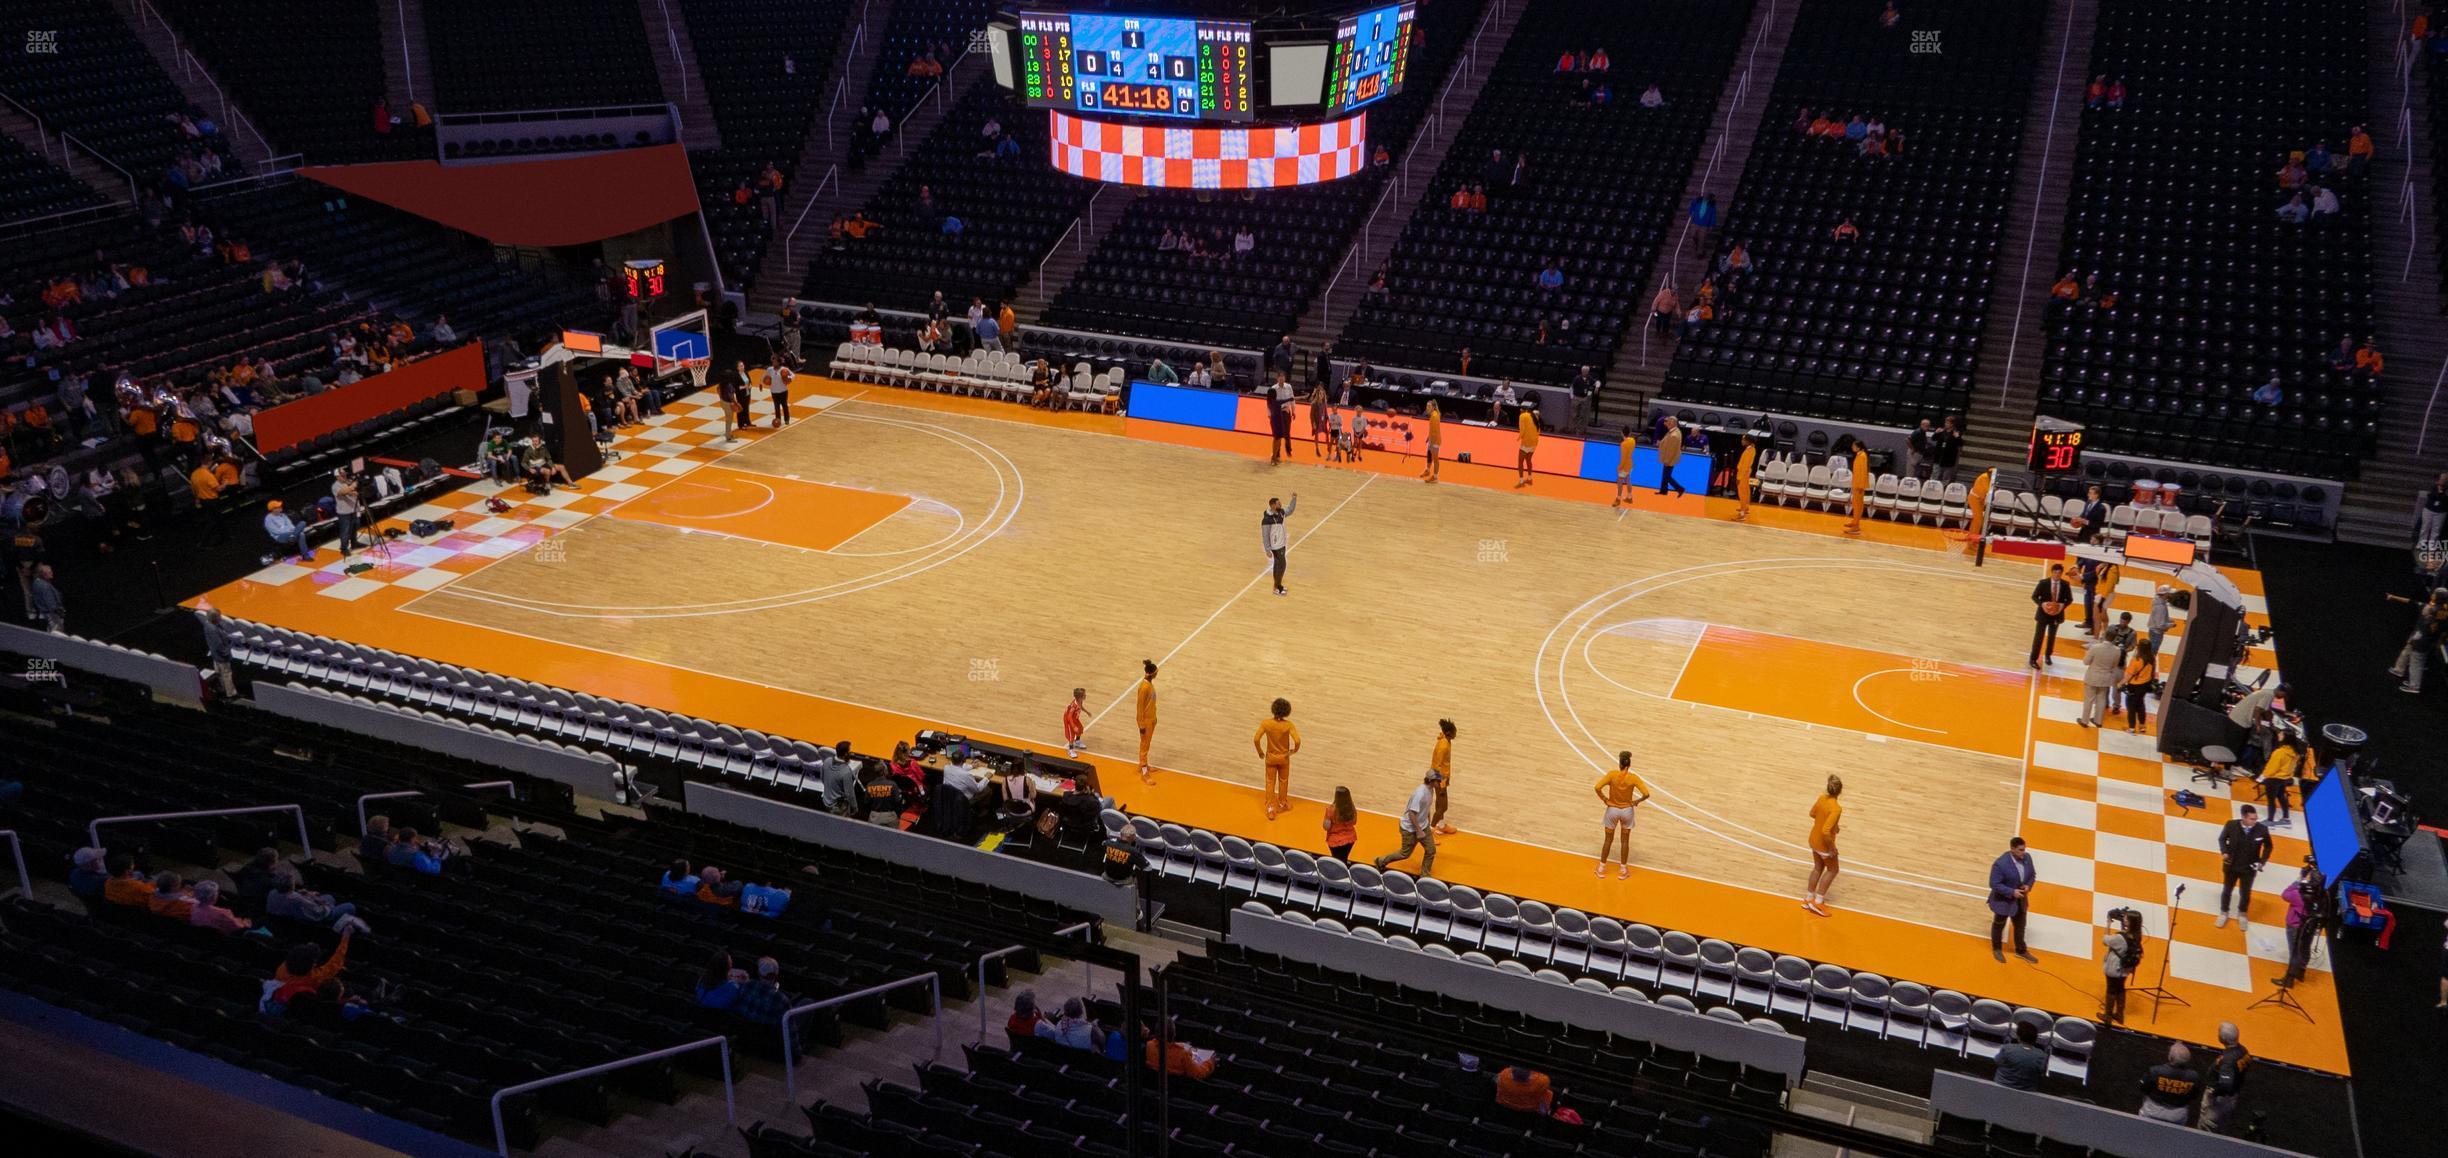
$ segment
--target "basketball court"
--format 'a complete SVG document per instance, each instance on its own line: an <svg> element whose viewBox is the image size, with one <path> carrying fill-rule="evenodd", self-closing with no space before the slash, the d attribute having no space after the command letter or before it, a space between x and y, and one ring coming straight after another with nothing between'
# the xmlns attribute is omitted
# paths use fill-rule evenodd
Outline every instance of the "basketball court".
<svg viewBox="0 0 2448 1158"><path fill-rule="evenodd" d="M1418 481L1419 459L1387 453L1335 466L1302 444L1290 463L1269 466L1262 437L801 377L794 424L721 444L720 411L700 395L615 441L621 457L581 487L487 516L479 483L418 510L460 520L453 532L350 577L329 550L311 567L274 567L207 597L231 614L827 744L843 738L873 752L928 726L1060 749L1060 712L1073 686L1089 689L1088 747L1108 789L1133 811L1322 852L1318 807L1344 784L1365 811L1359 857L1392 849L1394 814L1424 771L1440 716L1457 722L1451 816L1436 876L2083 1016L2097 1008L2097 918L2120 903L2143 905L2153 938L2166 935L2168 886L2189 880L2168 985L2194 1003L2163 1012L2157 1030L2205 1040L2222 1016L2241 1019L2265 1056L2345 1071L2325 971L2302 990L2318 1024L2246 1006L2282 956L2275 891L2301 845L2284 829L2252 931L2211 928L2217 810L2184 813L2166 800L2186 770L2159 762L2146 737L2074 727L2082 636L2070 626L2048 673L2026 668L2033 568L2010 559L1975 568L1959 542L1931 527L1876 522L1850 540L1831 516L1765 508L1737 524L1730 500L1649 496L1618 512L1605 484L1547 475L1520 491L1509 467L1448 463L1438 485ZM2032 929L2040 967L1989 959L1984 885L1990 861L2020 832L2042 858ZM1630 879L1594 878L1598 774L1625 750L1659 795L1641 811ZM1831 773L1845 779L1844 871L1826 919L1799 908L1808 810ZM1288 698L1305 744L1292 766L1293 813L1265 819L1251 734L1274 697ZM1129 697L1143 658L1160 663L1155 785L1139 784ZM1257 519L1269 496L1294 498L1287 597L1270 591ZM2151 586L2129 576L2118 607L2141 611Z"/></svg>

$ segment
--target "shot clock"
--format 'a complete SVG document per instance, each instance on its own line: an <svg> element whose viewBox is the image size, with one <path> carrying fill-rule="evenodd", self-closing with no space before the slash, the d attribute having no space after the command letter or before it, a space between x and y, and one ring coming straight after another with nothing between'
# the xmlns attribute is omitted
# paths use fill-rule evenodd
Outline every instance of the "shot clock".
<svg viewBox="0 0 2448 1158"><path fill-rule="evenodd" d="M2084 441L2084 427L2080 424L2041 415L2035 419L2027 452L2027 469L2044 474L2064 474L2076 471L2079 467Z"/></svg>

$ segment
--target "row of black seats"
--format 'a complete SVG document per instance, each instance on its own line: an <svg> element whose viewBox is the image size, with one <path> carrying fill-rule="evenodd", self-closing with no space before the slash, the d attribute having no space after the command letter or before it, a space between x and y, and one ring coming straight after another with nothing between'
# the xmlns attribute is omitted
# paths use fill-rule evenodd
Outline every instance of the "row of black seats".
<svg viewBox="0 0 2448 1158"><path fill-rule="evenodd" d="M401 124L378 134L374 108L386 98L382 43L385 30L376 0L326 0L316 6L311 19L300 19L297 5L287 0L160 0L157 6L255 124L283 152L303 153L308 163L337 164L426 158L432 155L431 133L417 131L405 92L389 97Z"/></svg>
<svg viewBox="0 0 2448 1158"><path fill-rule="evenodd" d="M730 196L742 181L754 181L770 163L788 180L797 173L813 118L832 83L831 69L848 17L847 0L683 0L679 7L700 62L720 62L703 70L703 84L723 141L720 150L694 150L689 158L699 184L700 200L726 280L741 287L754 282L775 229L760 204L736 205Z"/></svg>
<svg viewBox="0 0 2448 1158"><path fill-rule="evenodd" d="M2000 231L2013 180L2044 4L2026 3L1911 9L1891 26L1880 19L1882 0L1827 0L1798 10L1792 42L1757 124L1751 155L1713 247L1721 260L1741 245L1754 272L1720 283L1713 316L1682 342L1668 373L1669 395L1739 406L1732 383L1803 395L1799 413L1903 425L1926 416L1921 387L1935 388L1944 409L1960 409L1980 364L1978 335L1987 314ZM1790 339L1797 327L1819 318L1839 319L1877 295L1926 314L1919 329L1932 338L1821 344L1815 334L1796 349ZM1819 119L1878 121L1900 148L1885 153L1803 130ZM1842 382L1904 382L1907 392L1849 393ZM1917 272L1935 267L1952 275L1937 286L1916 282ZM1848 220L1857 234L1836 236ZM1697 286L1681 286L1686 305ZM1811 270L1799 284L1788 275Z"/></svg>
<svg viewBox="0 0 2448 1158"><path fill-rule="evenodd" d="M428 42L441 50L431 54L439 107L454 112L562 109L662 103L666 98L659 76L663 45L650 43L639 6L632 0L555 0L509 4L488 0L429 0L423 6Z"/></svg>
<svg viewBox="0 0 2448 1158"><path fill-rule="evenodd" d="M190 107L178 87L129 28L122 14L104 0L48 0L26 9L17 43L0 56L0 91L42 120L46 132L70 134L149 185L158 184L177 156L199 146L220 153L234 176L227 138L237 127L223 124L212 137L191 138L175 119L184 112L199 126L210 117Z"/></svg>
<svg viewBox="0 0 2448 1158"><path fill-rule="evenodd" d="M1475 373L1563 382L1582 364L1607 365L1630 324L1749 20L1750 3L1702 7L1672 3L1534 7L1525 12L1386 266L1387 290L1362 297L1336 344L1341 351L1397 366L1447 367L1469 348ZM1606 48L1611 68L1603 77L1556 73L1560 55ZM1531 298L1494 314L1478 308L1492 297L1526 290ZM1486 210L1452 204L1457 190L1485 196ZM1639 96L1652 83L1662 92L1663 107L1641 108ZM1537 284L1551 261L1564 279L1560 290ZM1594 108L1588 96L1601 83L1613 90L1608 104Z"/></svg>
<svg viewBox="0 0 2448 1158"><path fill-rule="evenodd" d="M2083 113L2061 264L2119 295L2115 310L2054 306L2048 314L2043 383L2116 391L2106 408L2095 395L2069 393L2042 408L2065 417L2110 422L2106 442L2159 457L2335 478L2349 477L2376 430L2378 385L2329 372L2322 362L2342 338L2360 342L2371 329L2371 184L2367 172L2346 163L2349 132L2369 115L2366 31L2357 13L2290 6L2257 8L2208 24L2180 0L2131 0L2103 9L2091 44L2092 71L2122 77L2130 95L2122 109L2090 108ZM2292 408L2307 395L2354 396L2353 429L2242 421L2192 406L2199 393L2228 400L2261 386L2276 374ZM2291 154L2326 144L2336 163L2303 179L2338 193L2343 211L2309 225L2284 222L2275 211L2290 194L2278 179ZM2146 421L2119 423L2118 414L2145 414Z"/></svg>

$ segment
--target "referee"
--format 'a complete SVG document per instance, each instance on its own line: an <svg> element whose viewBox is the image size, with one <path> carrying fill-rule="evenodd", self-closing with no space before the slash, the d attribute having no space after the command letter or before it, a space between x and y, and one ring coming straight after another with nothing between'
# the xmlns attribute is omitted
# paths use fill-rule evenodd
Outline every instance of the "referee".
<svg viewBox="0 0 2448 1158"><path fill-rule="evenodd" d="M1290 504L1271 496L1261 520L1262 544L1271 561L1274 593L1280 596L1288 594L1284 585L1288 545L1288 536L1285 523L1297 508L1297 492L1293 492Z"/></svg>

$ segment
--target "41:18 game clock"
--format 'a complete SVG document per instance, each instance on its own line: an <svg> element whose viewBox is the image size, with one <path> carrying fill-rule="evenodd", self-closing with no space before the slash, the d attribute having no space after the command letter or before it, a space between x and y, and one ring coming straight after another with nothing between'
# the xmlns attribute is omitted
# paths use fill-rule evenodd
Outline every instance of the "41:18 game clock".
<svg viewBox="0 0 2448 1158"><path fill-rule="evenodd" d="M2079 468L2085 428L2080 424L2045 416L2038 416L2033 426L2027 453L2026 468L2044 474L2069 474Z"/></svg>

